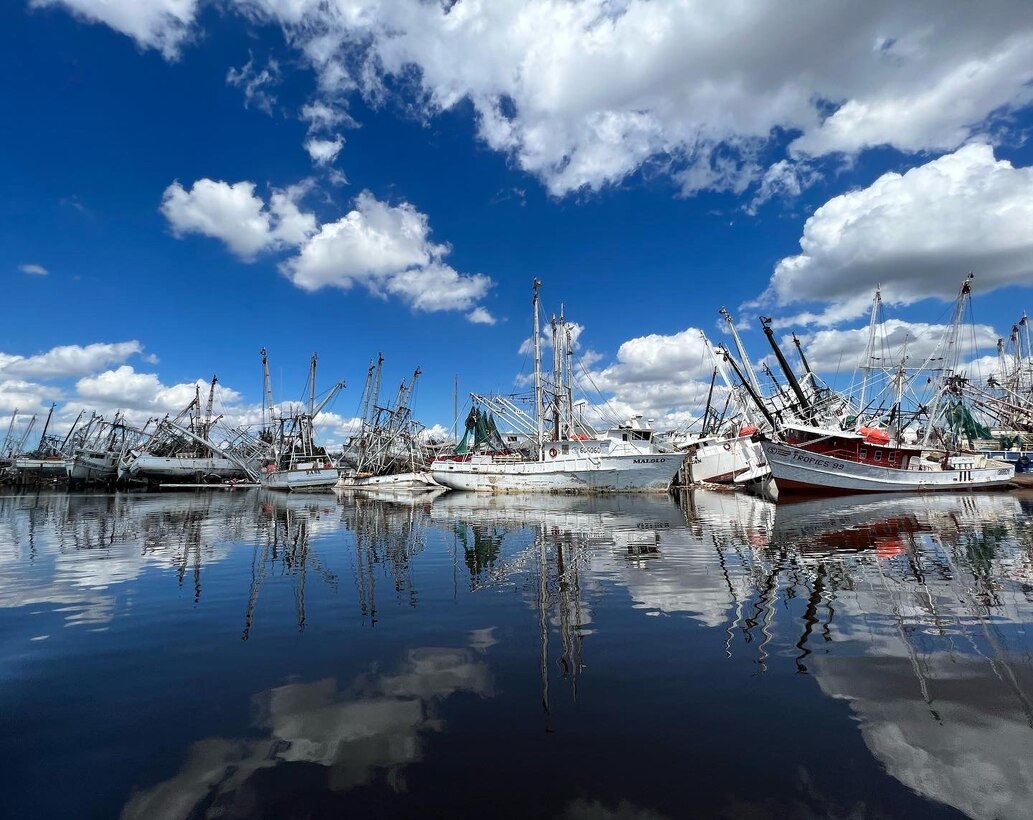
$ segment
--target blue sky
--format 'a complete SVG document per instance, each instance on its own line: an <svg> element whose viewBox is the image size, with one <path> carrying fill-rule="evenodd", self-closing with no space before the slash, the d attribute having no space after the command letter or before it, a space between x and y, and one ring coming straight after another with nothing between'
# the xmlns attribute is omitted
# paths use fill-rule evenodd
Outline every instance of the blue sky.
<svg viewBox="0 0 1033 820"><path fill-rule="evenodd" d="M0 134L0 280L7 295L0 331L0 414L43 411L55 400L64 424L83 407L144 417L186 404L197 380L220 376L222 408L231 419L251 419L261 401L260 347L268 347L277 399L300 398L311 352L319 351L321 383L349 382L325 423L326 436L340 441L357 409L368 361L383 351L390 388L421 366L416 412L428 425L451 423L455 376L462 392L511 391L531 365L520 344L529 337L530 279L541 278L543 305L580 324L579 354L616 416L640 411L663 426L683 424L698 411L710 372L697 329L720 341L717 309L726 304L740 319L755 358L767 354L755 316L772 315L785 333L794 328L823 370L850 369L875 283L881 283L890 316L932 340L963 275L976 272L974 314L984 355L1030 304L1033 261L1033 6L1027 2L953 3L752 3L741 7L689 2L499 0L448 4L410 0L16 0L0 8L1 99L7 125Z"/></svg>

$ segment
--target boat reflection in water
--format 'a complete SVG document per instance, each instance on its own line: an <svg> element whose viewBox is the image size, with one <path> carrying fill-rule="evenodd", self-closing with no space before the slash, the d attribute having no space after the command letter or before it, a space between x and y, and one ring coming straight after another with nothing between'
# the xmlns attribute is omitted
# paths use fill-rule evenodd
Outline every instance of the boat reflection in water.
<svg viewBox="0 0 1033 820"><path fill-rule="evenodd" d="M1033 497L1004 493L844 497L777 505L747 494L699 491L681 496L548 496L281 494L240 490L166 495L21 495L0 498L0 660L10 672L0 683L9 750L0 765L14 784L15 808L45 803L48 816L180 817L357 813L475 813L488 793L502 814L530 816L677 816L685 814L684 764L695 761L694 809L706 816L962 814L977 818L1026 816L1033 801ZM743 730L780 738L780 754L756 759L743 753ZM650 778L628 771L628 759L649 755ZM67 748L89 749L68 766Z"/></svg>
<svg viewBox="0 0 1033 820"><path fill-rule="evenodd" d="M202 595L202 565L223 561L229 554L229 542L253 535L255 526L254 498L246 493L221 492L177 495L41 493L0 497L0 608L37 604L61 604L66 622L100 627L111 621L120 605L113 588L138 581L149 569L174 569L179 585L192 584L195 602Z"/></svg>
<svg viewBox="0 0 1033 820"><path fill-rule="evenodd" d="M1033 532L1028 525L1030 507L1011 494L964 494L897 497L861 496L780 505L736 495L734 503L751 507L742 527L714 527L715 515L725 521L730 501L697 495L694 515L699 524L709 526L723 566L736 566L740 582L727 587L734 613L729 633L729 652L740 639L744 650L755 644L753 632L759 625L762 639L753 651L762 670L787 646L776 639L778 620L797 612L796 670L813 675L826 695L849 702L868 748L892 776L916 792L978 818L1027 817L1033 798L1033 676L1028 626L1033 619Z"/></svg>

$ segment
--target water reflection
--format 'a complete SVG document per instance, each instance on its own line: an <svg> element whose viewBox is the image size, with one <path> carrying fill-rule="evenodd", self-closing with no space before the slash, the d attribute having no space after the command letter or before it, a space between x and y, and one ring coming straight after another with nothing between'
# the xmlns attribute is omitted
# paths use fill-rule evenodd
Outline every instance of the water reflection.
<svg viewBox="0 0 1033 820"><path fill-rule="evenodd" d="M1033 546L1026 503L1014 494L846 498L775 507L758 499L697 497L690 515L710 537L725 566L741 580L727 587L734 606L726 646L752 650L761 671L782 654L796 632L793 661L799 673L814 674L824 694L848 701L859 720L865 744L891 775L918 793L954 807L972 817L1026 817L1033 797L1033 681L1028 625L1033 619ZM724 526L729 503L748 507L736 526Z"/></svg>
<svg viewBox="0 0 1033 820"><path fill-rule="evenodd" d="M112 588L136 581L150 568L173 569L179 584L192 584L195 602L201 597L201 566L227 558L226 539L241 538L254 530L254 506L247 494L226 493L167 496L113 495L79 495L54 493L0 496L0 608L46 605L61 607L67 625L88 624L95 627L112 621L118 605Z"/></svg>
<svg viewBox="0 0 1033 820"><path fill-rule="evenodd" d="M340 689L332 677L308 683L289 683L254 695L256 716L253 726L261 733L261 738L208 738L193 744L179 773L167 781L133 795L121 817L175 819L196 816L248 816L277 796L281 787L271 770L286 766L323 767L325 788L337 794L381 780L394 792L405 791L405 768L422 759L425 734L445 731L446 723L437 715L439 703L457 692L470 692L484 699L493 696L492 679L488 664L469 648L428 648L411 649L397 674L371 673ZM304 797L290 806L291 816L306 816ZM302 780L306 775L296 771L293 775Z"/></svg>
<svg viewBox="0 0 1033 820"><path fill-rule="evenodd" d="M138 651L160 637L166 617L197 651L180 662L207 662L197 678L213 681L211 698L228 713L256 690L253 722L216 729L202 722L179 744L173 762L137 782L155 785L119 799L127 817L237 816L284 792L284 776L340 796L372 783L396 793L411 783L411 764L433 759L431 737L474 731L465 756L497 755L500 769L517 761L506 710L528 708L520 719L556 744L601 735L622 746L660 713L672 727L664 749L674 760L701 753L742 729L735 716L747 712L765 730L784 710L799 737L784 740L789 761L822 730L857 744L877 786L898 781L916 794L974 817L1019 817L1033 801L1033 498L1019 494L859 497L780 505L737 493L697 492L678 499L446 495L384 498L220 492L172 495L20 495L0 498L0 612L20 630L8 657L22 664L37 615L56 612L57 623L104 628L118 620L121 641ZM807 772L783 778L785 791L765 805L738 776L707 810L749 814L804 804L849 812L849 785L816 784ZM551 813L655 816L648 799L585 788L556 797ZM489 715L441 717L458 692L507 703ZM98 635L71 628L57 656L89 657ZM233 674L223 652L250 670L237 694L221 694L217 684ZM599 788L626 775L617 753L612 763L595 760ZM704 734L698 722L701 709L728 716ZM509 728L486 738L473 721ZM686 686L707 702L698 708L684 695ZM142 611L158 598L169 611ZM32 685L50 685L33 666ZM173 621L178 606L197 617Z"/></svg>

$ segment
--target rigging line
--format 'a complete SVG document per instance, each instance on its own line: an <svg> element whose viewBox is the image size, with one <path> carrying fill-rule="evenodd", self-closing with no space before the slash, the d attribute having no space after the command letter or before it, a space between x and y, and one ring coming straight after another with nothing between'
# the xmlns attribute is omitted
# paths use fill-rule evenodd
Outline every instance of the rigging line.
<svg viewBox="0 0 1033 820"><path fill-rule="evenodd" d="M579 360L578 364L596 392L603 399L603 403L612 414L609 420L612 426L620 423L620 419L611 403L609 399L603 398L603 393L595 383L583 362Z"/></svg>

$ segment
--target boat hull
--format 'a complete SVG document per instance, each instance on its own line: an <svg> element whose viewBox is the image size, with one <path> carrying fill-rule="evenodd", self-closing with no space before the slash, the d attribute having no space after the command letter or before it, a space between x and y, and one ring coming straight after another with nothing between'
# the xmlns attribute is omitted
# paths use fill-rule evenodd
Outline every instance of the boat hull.
<svg viewBox="0 0 1033 820"><path fill-rule="evenodd" d="M262 479L262 486L266 489L278 491L315 491L332 490L338 482L339 477L337 469L332 467L312 467L310 468L298 468L287 470L280 470L268 473Z"/></svg>
<svg viewBox="0 0 1033 820"><path fill-rule="evenodd" d="M429 471L436 482L453 490L496 493L595 493L618 492L667 492L683 460L682 454L664 453L660 454L607 456L576 456L548 461L498 462L487 456L475 456L467 460L438 459L431 463Z"/></svg>
<svg viewBox="0 0 1033 820"><path fill-rule="evenodd" d="M116 481L118 470L118 454L113 452L103 453L85 453L81 452L76 454L74 458L68 465L67 470L69 481L75 485L112 483Z"/></svg>
<svg viewBox="0 0 1033 820"><path fill-rule="evenodd" d="M1005 488L1012 482L1015 468L1005 463L985 460L986 466L958 469L907 469L889 468L860 463L780 443L764 441L762 447L780 496L786 493L803 493L819 495L871 492L915 492Z"/></svg>
<svg viewBox="0 0 1033 820"><path fill-rule="evenodd" d="M143 454L135 458L124 471L120 471L120 478L132 481L144 481L154 483L172 483L193 481L200 477L212 480L223 480L235 478L245 478L246 474L239 465L228 459L218 457L194 458L161 457Z"/></svg>
<svg viewBox="0 0 1033 820"><path fill-rule="evenodd" d="M365 476L361 477L349 476L341 477L337 484L337 488L341 489L374 490L405 490L418 491L443 489L441 485L428 472L409 472L378 476Z"/></svg>

